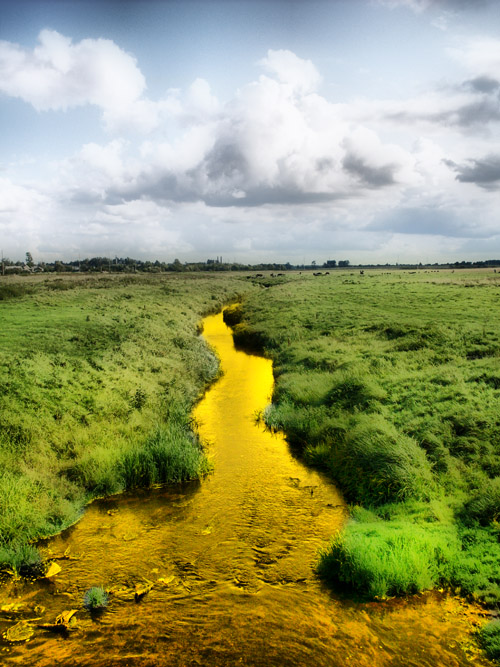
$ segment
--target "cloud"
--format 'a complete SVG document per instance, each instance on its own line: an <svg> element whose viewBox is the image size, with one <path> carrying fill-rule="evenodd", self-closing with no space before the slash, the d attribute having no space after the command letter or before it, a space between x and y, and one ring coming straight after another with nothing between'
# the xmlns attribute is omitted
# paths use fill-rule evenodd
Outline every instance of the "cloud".
<svg viewBox="0 0 500 667"><path fill-rule="evenodd" d="M261 63L268 73L238 90L233 99L222 106L212 95L207 83L198 79L186 94L176 93L178 105L174 116L181 121L177 137L173 142L150 141L143 144L141 151L142 161L126 180L109 182L108 197L128 200L147 197L155 201L195 202L201 201L210 206L254 207L269 204L293 204L334 201L389 188L415 185L419 179L412 156L401 147L383 141L370 129L349 120L350 108L329 103L315 91L321 78L311 63L287 51L270 51Z"/></svg>
<svg viewBox="0 0 500 667"><path fill-rule="evenodd" d="M490 238L496 225L496 204L493 192L500 182L500 157L485 130L500 120L499 103L500 82L487 57L479 58L468 42L455 58L467 70L461 82L405 100L330 102L322 94L321 77L312 62L286 50L271 51L259 62L262 70L254 80L240 87L228 101L220 103L206 80L198 78L183 90L169 90L157 101L145 97L145 82L134 58L108 40L83 40L77 44L57 33L41 33L40 46L30 52L5 42L0 45L0 85L7 94L17 95L40 110L61 110L89 103L101 109L103 124L114 134L105 142L89 142L54 167L55 177L33 187L0 180L0 200L7 210L0 210L0 223L6 233L17 227L16 243L22 249L30 238L48 253L80 252L163 257L231 253L233 258L302 259L300 247L313 256L343 250L393 252L392 239L397 237L410 254L423 251L430 239ZM103 90L99 79L89 75L108 48L113 55L116 74L114 84L124 104L118 104ZM22 71L26 81L39 77L44 86L22 88ZM490 149L492 156L469 160L469 156L486 155ZM152 133L146 139L134 132Z"/></svg>
<svg viewBox="0 0 500 667"><path fill-rule="evenodd" d="M458 165L451 161L448 161L448 165L457 173L457 180L463 183L473 183L485 189L500 189L500 154L493 154L481 159L470 159L468 164Z"/></svg>
<svg viewBox="0 0 500 667"><path fill-rule="evenodd" d="M488 94L498 92L500 89L500 82L493 78L486 76L479 76L475 78L464 82L463 86L477 93Z"/></svg>
<svg viewBox="0 0 500 667"><path fill-rule="evenodd" d="M447 49L447 54L457 61L463 66L477 76L489 77L496 80L500 70L500 40L489 37L477 37L466 40L459 49L456 47Z"/></svg>
<svg viewBox="0 0 500 667"><path fill-rule="evenodd" d="M489 125L500 122L500 40L485 38L476 38L464 42L461 48L446 49L447 54L468 72L469 77L458 83L437 86L412 98L404 100L382 100L371 102L358 106L358 120L383 120L392 125L396 123L410 126L417 124L432 126L456 127L466 132L473 130L479 133L487 132Z"/></svg>
<svg viewBox="0 0 500 667"><path fill-rule="evenodd" d="M466 10L468 9L475 10L491 2L493 0L378 0L378 3L392 9L399 7L406 7L412 10L416 13L421 13L427 10L432 9L457 10Z"/></svg>
<svg viewBox="0 0 500 667"><path fill-rule="evenodd" d="M198 77L186 91L183 99L179 99L178 91L170 90L165 98L154 101L145 97L146 83L134 57L123 50L110 39L85 39L77 43L54 30L41 30L38 39L38 45L31 51L8 41L0 41L0 91L12 97L17 97L30 104L38 111L62 111L86 105L93 105L101 109L104 128L116 134L133 131L148 134L156 129L169 118L177 118L185 122L193 122L218 112L219 103L205 80ZM286 76L286 68L292 73L293 63L285 64L286 57L281 63L281 75ZM301 81L304 85L310 68L304 67ZM280 69L280 57L268 65ZM295 84L300 84L300 75Z"/></svg>
<svg viewBox="0 0 500 667"><path fill-rule="evenodd" d="M372 231L391 231L400 234L405 234L449 237L454 238L489 238L492 231L469 220L462 220L455 209L442 209L432 206L413 207L402 207L381 215L378 219L369 225L368 229Z"/></svg>
<svg viewBox="0 0 500 667"><path fill-rule="evenodd" d="M313 92L318 88L322 78L312 62L298 57L292 52L288 50L269 50L266 58L259 61L259 64L282 83L290 86L293 91L299 94L305 94Z"/></svg>
<svg viewBox="0 0 500 667"><path fill-rule="evenodd" d="M0 42L0 90L10 96L20 98L31 104L39 111L62 110L87 104L97 105L108 112L133 104L138 100L145 88L145 79L136 64L136 60L108 39L85 39L75 44L70 39L53 30L42 30L39 35L39 44L31 51L6 41Z"/></svg>
<svg viewBox="0 0 500 667"><path fill-rule="evenodd" d="M406 176L411 179L412 160L410 156L397 146L388 144L384 145L375 133L365 128L359 127L350 133L343 142L345 154L342 160L342 166L349 173L360 179L362 183L372 187L381 187L395 184L399 178L404 181L404 172L406 167Z"/></svg>
<svg viewBox="0 0 500 667"><path fill-rule="evenodd" d="M27 187L18 185L6 178L0 178L0 235L3 240L3 249L8 248L9 253L13 252L22 258L27 250L35 249L44 233L50 227L54 212L54 202L51 196L44 193L33 187Z"/></svg>

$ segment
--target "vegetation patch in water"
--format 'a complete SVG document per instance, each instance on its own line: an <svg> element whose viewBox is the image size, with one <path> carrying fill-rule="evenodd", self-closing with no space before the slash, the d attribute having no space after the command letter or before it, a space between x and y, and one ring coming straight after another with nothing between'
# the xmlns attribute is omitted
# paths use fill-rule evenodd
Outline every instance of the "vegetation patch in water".
<svg viewBox="0 0 500 667"><path fill-rule="evenodd" d="M83 604L86 608L91 611L95 611L102 610L108 606L108 596L105 590L101 587L92 587L85 592Z"/></svg>

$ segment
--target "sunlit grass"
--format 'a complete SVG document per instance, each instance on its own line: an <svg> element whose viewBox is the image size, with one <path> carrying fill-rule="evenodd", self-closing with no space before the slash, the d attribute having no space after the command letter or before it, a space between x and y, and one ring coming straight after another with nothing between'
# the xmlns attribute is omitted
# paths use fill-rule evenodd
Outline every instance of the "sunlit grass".
<svg viewBox="0 0 500 667"><path fill-rule="evenodd" d="M77 520L87 500L133 487L198 477L209 469L206 458L190 427L190 411L202 391L218 372L218 362L199 335L198 325L202 316L239 297L240 290L257 289L237 276L128 276L10 277L0 280L0 454L0 561L16 567L31 554L26 542L40 536L50 535Z"/></svg>
<svg viewBox="0 0 500 667"><path fill-rule="evenodd" d="M324 554L319 567L324 576L371 596L417 591L443 583L492 603L500 601L498 522L500 513L500 336L494 323L499 301L500 276L490 271L417 271L366 271L364 276L352 270L319 277L304 275L267 291L265 298L251 296L243 302L242 321L235 327L245 341L251 341L272 356L277 380L272 406L264 412L268 427L284 430L290 443L301 451L305 461L329 472L349 502L371 508L376 521L357 516ZM438 513L429 513L429 507L441 507Z"/></svg>

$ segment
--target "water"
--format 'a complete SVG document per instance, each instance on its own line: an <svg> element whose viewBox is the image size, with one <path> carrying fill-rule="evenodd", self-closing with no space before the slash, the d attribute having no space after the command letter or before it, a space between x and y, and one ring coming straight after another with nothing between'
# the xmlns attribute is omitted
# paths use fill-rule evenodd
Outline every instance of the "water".
<svg viewBox="0 0 500 667"><path fill-rule="evenodd" d="M214 473L203 481L105 499L91 504L79 523L46 543L45 549L63 569L53 579L31 583L14 580L0 590L0 631L26 619L34 633L29 642L0 642L2 665L69 665L192 666L302 666L387 665L452 666L489 664L478 652L471 634L486 615L480 609L439 592L381 603L358 604L337 599L316 579L313 569L317 551L345 521L346 513L342 498L330 482L302 465L291 453L283 437L268 433L254 418L269 401L273 383L271 361L235 350L230 333L219 315L204 319L204 335L220 356L224 375L207 393L193 414L215 464ZM86 589L101 585L112 590L108 609L94 617L81 606ZM39 628L38 623L52 623L59 613L76 608L76 627L67 633L55 633ZM150 592L136 602L136 586L152 586Z"/></svg>

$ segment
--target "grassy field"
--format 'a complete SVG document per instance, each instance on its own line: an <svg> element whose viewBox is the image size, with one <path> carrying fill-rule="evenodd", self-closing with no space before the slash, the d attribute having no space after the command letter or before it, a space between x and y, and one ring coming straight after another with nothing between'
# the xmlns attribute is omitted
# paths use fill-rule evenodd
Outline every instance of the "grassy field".
<svg viewBox="0 0 500 667"><path fill-rule="evenodd" d="M306 461L329 472L351 505L351 520L321 556L317 571L335 585L364 596L377 597L411 593L443 584L495 606L500 600L500 331L497 318L500 302L500 275L490 271L370 271L335 271L328 275L289 275L278 284L266 278L267 292L249 296L241 307L227 314L241 343L265 349L275 362L276 387L273 402L264 417L270 428L284 430L289 441Z"/></svg>
<svg viewBox="0 0 500 667"><path fill-rule="evenodd" d="M90 498L140 486L198 477L210 466L190 427L190 412L195 401L218 372L218 361L202 341L197 328L201 317L238 298L242 289L248 291L253 287L237 276L199 275L193 276L45 276L0 278L0 564L20 570L36 563L39 557L29 541L40 536L52 534L75 521Z"/></svg>

